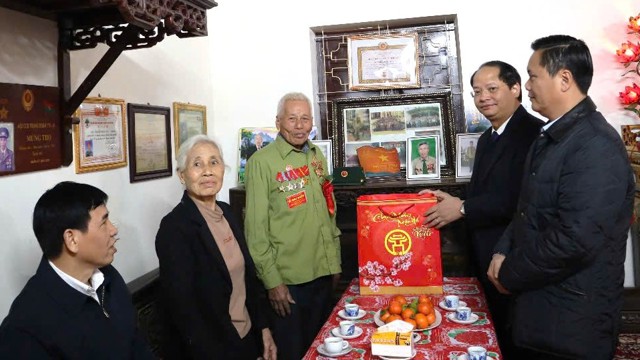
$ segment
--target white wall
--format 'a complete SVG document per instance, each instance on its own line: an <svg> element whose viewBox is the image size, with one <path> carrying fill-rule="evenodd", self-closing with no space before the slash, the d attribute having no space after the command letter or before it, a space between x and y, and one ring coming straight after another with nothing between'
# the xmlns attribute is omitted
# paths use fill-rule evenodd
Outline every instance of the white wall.
<svg viewBox="0 0 640 360"><path fill-rule="evenodd" d="M524 11L516 11L511 0L491 0L472 2L460 0L437 1L328 0L313 3L298 1L218 0L219 6L208 12L209 37L190 39L168 38L153 48L124 52L90 95L124 98L127 102L169 106L174 100L207 105L209 133L222 141L226 161L230 166L219 198L228 202L228 189L236 185L238 132L241 127L273 126L278 98L287 91L299 91L313 95L312 48L310 27L449 14L458 14L463 83L467 94L469 76L482 62L498 59L513 63L525 80L531 40L554 33L565 33L584 39L594 55L595 75L590 94L613 125L640 123L617 103L617 95L628 82L620 78L622 67L612 55L617 47L627 39L626 24L628 17L638 13L640 2L592 0L587 3L576 0L541 0ZM128 168L76 175L73 164L67 168L0 178L1 209L0 222L2 249L0 253L0 318L5 315L12 300L35 269L40 253L30 225L32 209L39 195L62 179L86 182L100 187L111 196L109 209L120 225L119 251L114 264L128 281L156 267L154 237L160 220L178 201L182 190L176 177L131 184L128 180ZM0 82L23 83L53 86L57 84L55 51L57 39L54 23L0 8ZM107 48L101 45L98 49L72 52L72 82L75 90ZM467 106L474 106L466 97Z"/></svg>

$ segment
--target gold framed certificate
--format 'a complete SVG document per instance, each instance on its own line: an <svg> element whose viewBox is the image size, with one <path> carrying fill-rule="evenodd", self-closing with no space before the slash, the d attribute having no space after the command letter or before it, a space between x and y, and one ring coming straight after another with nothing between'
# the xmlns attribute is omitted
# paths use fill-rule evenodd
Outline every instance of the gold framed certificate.
<svg viewBox="0 0 640 360"><path fill-rule="evenodd" d="M347 40L348 50L349 90L387 89L402 88L420 88L418 53L418 33L410 33L402 34L378 36L371 36L359 35L349 36Z"/></svg>
<svg viewBox="0 0 640 360"><path fill-rule="evenodd" d="M104 98L87 98L80 106L75 114L79 119L79 124L74 125L74 137L75 167L76 173L81 173L111 169L126 166L127 162L126 153L127 148L126 141L126 126L124 114L124 100Z"/></svg>

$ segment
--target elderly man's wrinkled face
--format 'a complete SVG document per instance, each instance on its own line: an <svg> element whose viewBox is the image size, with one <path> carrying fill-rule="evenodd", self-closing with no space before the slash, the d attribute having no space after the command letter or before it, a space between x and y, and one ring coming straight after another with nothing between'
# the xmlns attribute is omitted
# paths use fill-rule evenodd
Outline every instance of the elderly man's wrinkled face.
<svg viewBox="0 0 640 360"><path fill-rule="evenodd" d="M290 100L285 103L284 109L284 113L276 118L276 125L281 135L288 143L297 148L300 149L304 146L312 129L313 123L313 119L310 106L305 100Z"/></svg>
<svg viewBox="0 0 640 360"><path fill-rule="evenodd" d="M184 184L189 195L203 201L209 201L214 200L216 195L222 187L225 168L223 160L217 147L209 143L199 143L193 147L188 154L185 169L179 173L179 177Z"/></svg>

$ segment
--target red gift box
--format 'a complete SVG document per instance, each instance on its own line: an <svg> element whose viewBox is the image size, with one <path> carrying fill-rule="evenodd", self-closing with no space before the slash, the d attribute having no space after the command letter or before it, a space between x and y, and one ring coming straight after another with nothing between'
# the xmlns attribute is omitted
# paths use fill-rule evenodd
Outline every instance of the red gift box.
<svg viewBox="0 0 640 360"><path fill-rule="evenodd" d="M440 241L439 231L423 224L425 211L438 202L432 194L419 195L415 194L379 194L359 196L357 200L358 248L360 294L421 294L426 293L441 294L443 285Z"/></svg>

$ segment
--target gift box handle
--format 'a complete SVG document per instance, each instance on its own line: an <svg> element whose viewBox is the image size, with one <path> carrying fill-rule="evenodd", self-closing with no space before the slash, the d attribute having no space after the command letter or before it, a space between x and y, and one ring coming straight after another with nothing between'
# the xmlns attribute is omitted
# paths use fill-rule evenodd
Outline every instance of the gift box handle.
<svg viewBox="0 0 640 360"><path fill-rule="evenodd" d="M381 213L382 213L386 216L393 218L395 218L400 216L406 212L416 204L408 204L403 210L399 212L392 211L390 210L395 210L397 209L397 205L393 206L393 208L388 210L387 210L382 206L377 206Z"/></svg>

